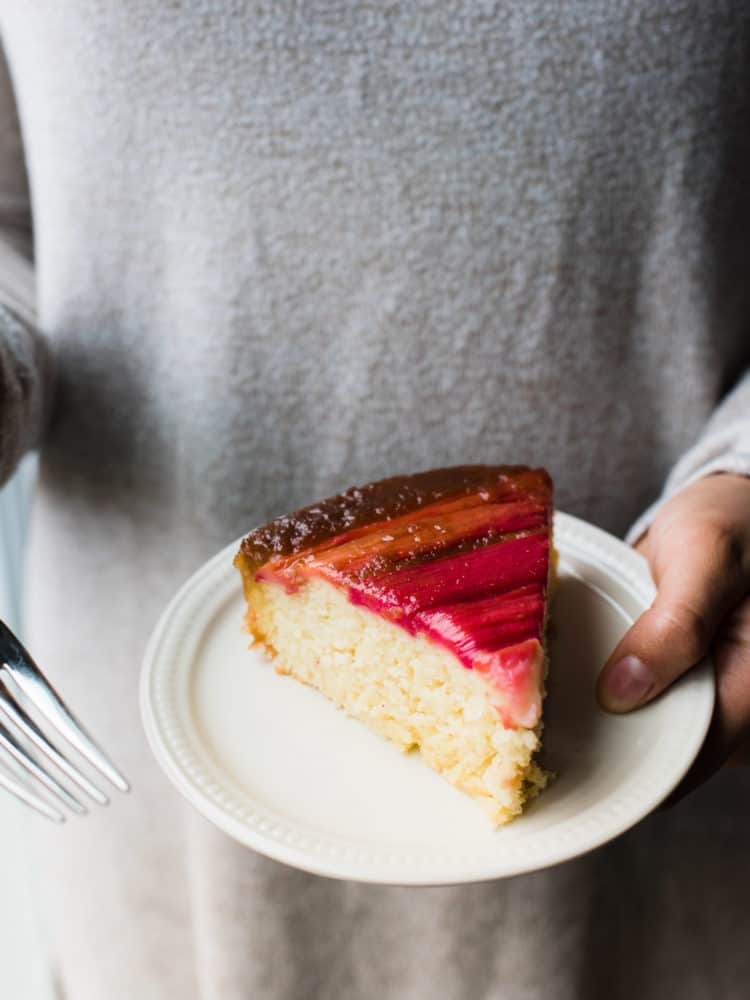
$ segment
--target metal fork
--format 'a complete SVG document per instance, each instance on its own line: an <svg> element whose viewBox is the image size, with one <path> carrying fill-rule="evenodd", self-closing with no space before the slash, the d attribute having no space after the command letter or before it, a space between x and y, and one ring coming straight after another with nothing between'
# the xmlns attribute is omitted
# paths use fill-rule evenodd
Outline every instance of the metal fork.
<svg viewBox="0 0 750 1000"><path fill-rule="evenodd" d="M77 814L85 814L88 808L55 776L49 762L99 805L106 805L109 799L84 773L55 747L14 696L13 687L97 770L121 792L129 791L128 782L67 708L53 687L45 678L26 649L9 628L0 619L0 748L28 774L38 781L55 799ZM14 794L25 803L55 822L64 822L65 814L23 783L0 770L0 787ZM19 733L36 747L45 765L33 757L19 739Z"/></svg>

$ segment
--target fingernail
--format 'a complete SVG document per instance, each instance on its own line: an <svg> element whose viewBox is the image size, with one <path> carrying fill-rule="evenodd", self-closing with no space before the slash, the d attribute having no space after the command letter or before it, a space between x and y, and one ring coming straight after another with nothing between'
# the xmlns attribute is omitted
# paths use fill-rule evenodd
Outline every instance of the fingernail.
<svg viewBox="0 0 750 1000"><path fill-rule="evenodd" d="M600 694L604 706L611 711L618 712L628 711L641 703L655 686L656 679L646 664L635 655L627 655L618 661L608 671L603 681Z"/></svg>

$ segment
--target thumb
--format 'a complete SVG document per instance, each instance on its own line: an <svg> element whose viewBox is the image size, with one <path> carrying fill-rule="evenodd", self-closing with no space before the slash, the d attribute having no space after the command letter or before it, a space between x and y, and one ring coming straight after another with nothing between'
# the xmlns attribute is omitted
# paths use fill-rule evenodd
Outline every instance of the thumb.
<svg viewBox="0 0 750 1000"><path fill-rule="evenodd" d="M661 573L656 573L657 595L651 608L640 616L615 649L600 674L597 685L597 695L602 707L614 712L628 711L654 698L704 656L721 621L740 601L748 587L742 549L727 533L712 526L694 531L679 544L671 543L668 551L652 542L649 551L652 563Z"/></svg>

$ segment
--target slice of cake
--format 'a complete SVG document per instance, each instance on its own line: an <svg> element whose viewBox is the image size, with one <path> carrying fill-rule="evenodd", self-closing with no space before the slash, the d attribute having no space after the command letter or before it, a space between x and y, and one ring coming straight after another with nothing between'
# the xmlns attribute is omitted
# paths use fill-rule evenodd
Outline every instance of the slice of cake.
<svg viewBox="0 0 750 1000"><path fill-rule="evenodd" d="M521 813L524 801L544 786L546 777L533 758L539 747L546 666L544 640L551 561L552 485L546 471L517 466L463 466L392 478L347 491L265 525L244 539L234 562L242 574L249 630L275 659L277 669L321 690L345 711L407 750L418 746L426 761L455 785L480 801L497 825Z"/></svg>

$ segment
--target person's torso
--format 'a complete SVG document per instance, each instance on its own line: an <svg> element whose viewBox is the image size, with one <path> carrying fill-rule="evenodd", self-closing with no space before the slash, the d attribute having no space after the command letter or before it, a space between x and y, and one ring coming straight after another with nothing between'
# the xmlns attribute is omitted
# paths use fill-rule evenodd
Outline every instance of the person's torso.
<svg viewBox="0 0 750 1000"><path fill-rule="evenodd" d="M655 493L669 465L693 440L720 393L749 359L746 227L750 198L740 179L750 168L745 123L749 94L745 67L750 18L740 2L518 3L233 3L164 5L145 0L5 5L3 28L17 87L31 171L43 326L54 339L61 384L60 410L44 463L46 484L88 505L122 492L216 539L338 487L390 473L475 460L544 463L557 479L559 505L621 531Z"/></svg>

